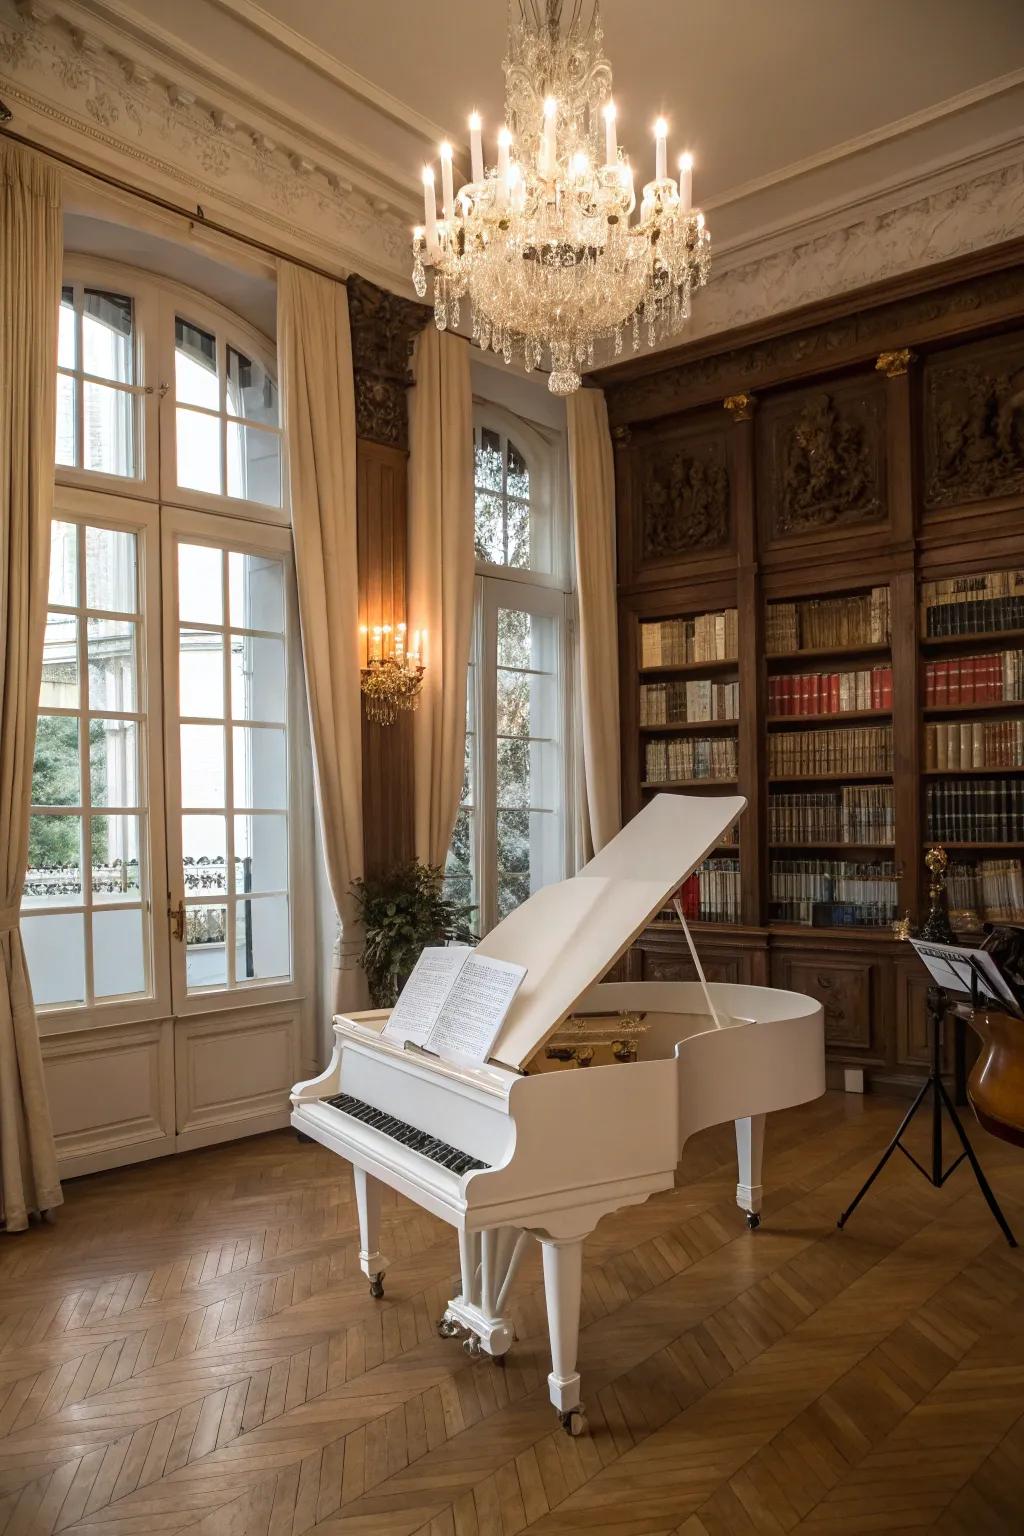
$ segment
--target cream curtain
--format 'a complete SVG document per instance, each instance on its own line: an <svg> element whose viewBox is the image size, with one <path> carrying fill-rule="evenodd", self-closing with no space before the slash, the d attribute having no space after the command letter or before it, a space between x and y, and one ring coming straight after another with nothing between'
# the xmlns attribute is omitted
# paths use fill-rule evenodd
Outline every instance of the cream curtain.
<svg viewBox="0 0 1024 1536"><path fill-rule="evenodd" d="M415 384L410 394L409 525L409 625L428 631L422 701L413 718L415 793L415 846L418 859L433 865L444 864L458 810L464 774L467 680L474 596L474 531L472 405L468 341L428 325L417 340L414 363Z"/></svg>
<svg viewBox="0 0 1024 1536"><path fill-rule="evenodd" d="M0 552L0 950L0 1216L8 1232L25 1229L30 1212L51 1209L62 1202L31 987L18 923L28 856L28 820L47 593L54 464L57 326L62 254L61 185L54 169L10 142L0 139Z"/></svg>
<svg viewBox="0 0 1024 1536"><path fill-rule="evenodd" d="M283 261L278 270L278 348L288 445L292 519L299 607L318 806L329 882L342 928L335 973L335 1009L344 1012L366 1006L366 983L358 962L362 942L349 883L363 873L360 663L358 644L358 609L355 410L348 304L345 286Z"/></svg>
<svg viewBox="0 0 1024 1536"><path fill-rule="evenodd" d="M588 859L621 829L620 739L616 587L614 467L606 405L602 391L583 388L567 398L570 473L572 493L579 627L580 684L579 703L582 743L582 791L577 797L583 858Z"/></svg>

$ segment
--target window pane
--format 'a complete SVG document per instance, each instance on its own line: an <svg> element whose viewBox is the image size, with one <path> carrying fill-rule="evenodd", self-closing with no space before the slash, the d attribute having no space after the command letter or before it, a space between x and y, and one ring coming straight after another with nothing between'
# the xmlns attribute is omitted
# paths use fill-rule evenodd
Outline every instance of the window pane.
<svg viewBox="0 0 1024 1536"><path fill-rule="evenodd" d="M223 633L199 630L181 629L179 643L179 706L181 716L224 718Z"/></svg>
<svg viewBox="0 0 1024 1536"><path fill-rule="evenodd" d="M227 425L227 492L230 496L272 507L281 506L281 440L277 434L228 420Z"/></svg>
<svg viewBox="0 0 1024 1536"><path fill-rule="evenodd" d="M513 609L500 609L497 618L497 658L499 666L528 668L533 664L531 660L531 614Z"/></svg>
<svg viewBox="0 0 1024 1536"><path fill-rule="evenodd" d="M201 406L213 410L220 410L220 396L218 379L215 336L176 316L175 327L175 391L177 401Z"/></svg>
<svg viewBox="0 0 1024 1536"><path fill-rule="evenodd" d="M446 857L445 872L446 879L462 876L470 877L472 872L472 812L470 808L464 807L458 811L451 844Z"/></svg>
<svg viewBox="0 0 1024 1536"><path fill-rule="evenodd" d="M475 456L475 482L478 487L492 490L500 494L503 488L501 442L499 434L488 428L484 428L479 432Z"/></svg>
<svg viewBox="0 0 1024 1536"><path fill-rule="evenodd" d="M530 869L530 846L531 812L516 811L497 812L497 865L499 874L522 873L528 874Z"/></svg>
<svg viewBox="0 0 1024 1536"><path fill-rule="evenodd" d="M137 625L132 620L91 619L87 620L87 634L90 708L98 711L131 712L137 708L135 646Z"/></svg>
<svg viewBox="0 0 1024 1536"><path fill-rule="evenodd" d="M233 727L233 757L234 803L239 807L255 809L285 809L287 804L286 741L285 732L281 729L253 727Z"/></svg>
<svg viewBox="0 0 1024 1536"><path fill-rule="evenodd" d="M497 749L497 806L502 807L526 807L531 803L530 784L530 745L527 740L498 740Z"/></svg>
<svg viewBox="0 0 1024 1536"><path fill-rule="evenodd" d="M73 369L77 367L77 332L75 318L73 286L63 286L59 314L58 339L58 366Z"/></svg>
<svg viewBox="0 0 1024 1536"><path fill-rule="evenodd" d="M285 891L288 885L287 819L284 815L259 815L255 816L236 816L234 820L235 888L237 893Z"/></svg>
<svg viewBox="0 0 1024 1536"><path fill-rule="evenodd" d="M128 477L135 475L134 454L134 398L129 392L86 380L84 384L83 467L100 473Z"/></svg>
<svg viewBox="0 0 1024 1536"><path fill-rule="evenodd" d="M86 530L86 602L88 607L128 614L138 612L136 572L136 534L100 527L89 526Z"/></svg>
<svg viewBox="0 0 1024 1536"><path fill-rule="evenodd" d="M73 606L77 604L77 548L78 526L74 523L55 519L51 524L49 602L56 605Z"/></svg>
<svg viewBox="0 0 1024 1536"><path fill-rule="evenodd" d="M499 565L504 564L504 537L502 503L500 496L486 492L477 491L475 501L475 551L478 559Z"/></svg>
<svg viewBox="0 0 1024 1536"><path fill-rule="evenodd" d="M92 887L94 903L100 904L139 900L141 895L141 874L139 844L141 820L136 816L101 816L91 817L91 837Z"/></svg>
<svg viewBox="0 0 1024 1536"><path fill-rule="evenodd" d="M92 289L85 289L83 305L83 372L123 383L133 383L132 302L130 298Z"/></svg>
<svg viewBox="0 0 1024 1536"><path fill-rule="evenodd" d="M25 908L77 905L82 901L81 838L81 817L77 815L58 815L32 815L29 819L29 846L28 871L22 903Z"/></svg>
<svg viewBox="0 0 1024 1536"><path fill-rule="evenodd" d="M235 551L228 553L230 622L233 627L284 633L284 567L281 558Z"/></svg>
<svg viewBox="0 0 1024 1536"><path fill-rule="evenodd" d="M238 980L279 978L288 976L290 971L288 905L287 896L270 896L248 901L240 901L236 907L236 976Z"/></svg>
<svg viewBox="0 0 1024 1536"><path fill-rule="evenodd" d="M220 725L182 725L180 729L182 805L189 807L221 808L225 805L224 727Z"/></svg>
<svg viewBox="0 0 1024 1536"><path fill-rule="evenodd" d="M498 919L502 919L526 900L530 893L530 881L527 875L517 875L499 876L497 883L497 897Z"/></svg>
<svg viewBox="0 0 1024 1536"><path fill-rule="evenodd" d="M80 804L82 799L79 748L79 724L77 718L57 717L40 715L37 722L32 787L32 804L43 806L67 806Z"/></svg>
<svg viewBox="0 0 1024 1536"><path fill-rule="evenodd" d="M227 889L227 861L226 818L222 815L187 815L182 817L183 879L186 897L225 893Z"/></svg>
<svg viewBox="0 0 1024 1536"><path fill-rule="evenodd" d="M138 724L131 720L93 718L89 724L90 779L91 802L93 806L135 807L139 804Z"/></svg>
<svg viewBox="0 0 1024 1536"><path fill-rule="evenodd" d="M72 615L51 612L48 616L45 632L40 695L40 705L52 708L76 708L79 703L79 673L77 639L78 635L78 619Z"/></svg>
<svg viewBox="0 0 1024 1536"><path fill-rule="evenodd" d="M527 503L508 500L506 509L507 564L512 567L527 569L530 565L530 509Z"/></svg>
<svg viewBox="0 0 1024 1536"><path fill-rule="evenodd" d="M142 911L136 909L125 911L114 910L95 912L92 923L93 945L93 984L95 996L99 998L140 994L147 990Z"/></svg>
<svg viewBox="0 0 1024 1536"><path fill-rule="evenodd" d="M227 959L226 950L227 916L226 907L222 905L198 905L186 907L185 939L187 948L186 965L187 986L189 990L223 987L227 984Z"/></svg>
<svg viewBox="0 0 1024 1536"><path fill-rule="evenodd" d="M530 495L529 472L525 458L513 442L509 441L507 447L507 468L506 491L508 496L529 500Z"/></svg>
<svg viewBox="0 0 1024 1536"><path fill-rule="evenodd" d="M85 999L84 920L80 913L26 917L21 922L21 935L28 963L34 1000L37 1007L79 1003Z"/></svg>
<svg viewBox="0 0 1024 1536"><path fill-rule="evenodd" d="M260 363L247 357L230 345L227 348L227 408L230 413L248 420L275 426L279 424L277 389L273 380Z"/></svg>
<svg viewBox="0 0 1024 1536"><path fill-rule="evenodd" d="M219 495L222 490L221 461L221 423L218 417L203 415L179 406L176 412L177 465L177 483L179 487Z"/></svg>
<svg viewBox="0 0 1024 1536"><path fill-rule="evenodd" d="M178 606L180 620L217 625L223 624L223 555L220 549L209 546L180 543L178 547Z"/></svg>
<svg viewBox="0 0 1024 1536"><path fill-rule="evenodd" d="M55 464L63 466L74 466L77 461L76 447L77 427L77 380L65 374L58 374L57 381L55 453Z"/></svg>
<svg viewBox="0 0 1024 1536"><path fill-rule="evenodd" d="M285 721L285 647L283 639L232 634L231 639L231 716L238 720Z"/></svg>

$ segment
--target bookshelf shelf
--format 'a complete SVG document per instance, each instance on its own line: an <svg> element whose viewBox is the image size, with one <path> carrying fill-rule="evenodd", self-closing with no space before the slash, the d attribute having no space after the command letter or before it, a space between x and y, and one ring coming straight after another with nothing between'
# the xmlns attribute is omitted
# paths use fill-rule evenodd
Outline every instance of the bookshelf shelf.
<svg viewBox="0 0 1024 1536"><path fill-rule="evenodd" d="M934 778L986 777L990 778L1008 775L1018 776L1024 773L1024 763L1014 765L997 765L967 766L947 768L928 768L921 770L925 777Z"/></svg>
<svg viewBox="0 0 1024 1536"><path fill-rule="evenodd" d="M656 791L667 790L679 790L700 789L722 787L734 787L738 782L735 778L729 779L720 779L703 778L699 779L659 781L655 780L642 780L640 787L644 790Z"/></svg>
<svg viewBox="0 0 1024 1536"><path fill-rule="evenodd" d="M737 719L728 720L706 720L680 721L662 724L641 724L638 728L641 734L655 736L674 733L698 734L712 730L724 731L729 730L735 732L739 723Z"/></svg>
<svg viewBox="0 0 1024 1536"><path fill-rule="evenodd" d="M655 679L681 675L699 677L709 674L721 675L722 673L737 672L739 663L737 658L720 658L714 660L640 667L639 674L642 679Z"/></svg>
<svg viewBox="0 0 1024 1536"><path fill-rule="evenodd" d="M989 699L973 702L926 705L923 710L925 718L940 718L948 715L965 716L990 713L1005 713L1024 710L1024 700Z"/></svg>
<svg viewBox="0 0 1024 1536"><path fill-rule="evenodd" d="M892 718L892 711L888 709L842 710L831 714L811 714L771 715L766 717L766 724L770 727L782 726L791 727L841 725L850 722L874 719L887 720Z"/></svg>
<svg viewBox="0 0 1024 1536"><path fill-rule="evenodd" d="M881 937L896 941L889 924L871 925L844 924L826 927L809 924L794 924L770 919L767 925L769 932L779 935L790 935L794 937L810 935L827 935L829 944L833 939L846 940L862 940L866 938L875 939Z"/></svg>
<svg viewBox="0 0 1024 1536"><path fill-rule="evenodd" d="M888 657L891 648L889 642L883 642L810 649L798 651L776 652L767 652L765 660L770 667L776 664L788 665L808 661L845 660L863 657Z"/></svg>
<svg viewBox="0 0 1024 1536"><path fill-rule="evenodd" d="M886 843L827 841L807 841L787 842L769 841L768 847L773 851L809 850L831 852L862 852L881 853L892 852L895 846L893 842Z"/></svg>
<svg viewBox="0 0 1024 1536"><path fill-rule="evenodd" d="M922 649L930 652L954 648L964 645L981 645L994 648L1012 645L1012 643L1024 641L1024 628L1011 629L946 636L921 636L919 642Z"/></svg>
<svg viewBox="0 0 1024 1536"><path fill-rule="evenodd" d="M891 782L893 778L892 771L880 771L876 772L852 772L824 773L811 775L797 774L768 775L767 783L771 784L867 782L872 781L884 783Z"/></svg>

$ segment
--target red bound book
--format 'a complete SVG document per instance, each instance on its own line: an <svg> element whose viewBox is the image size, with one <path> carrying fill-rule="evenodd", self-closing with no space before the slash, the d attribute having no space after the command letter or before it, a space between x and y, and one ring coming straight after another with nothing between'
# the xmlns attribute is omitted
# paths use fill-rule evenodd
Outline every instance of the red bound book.
<svg viewBox="0 0 1024 1536"><path fill-rule="evenodd" d="M806 715L810 713L811 684L811 675L805 674L800 679L800 687L797 714Z"/></svg>
<svg viewBox="0 0 1024 1536"><path fill-rule="evenodd" d="M1000 654L994 654L989 659L988 675L989 685L986 697L993 699L1000 700L1004 697L1002 662Z"/></svg>
<svg viewBox="0 0 1024 1536"><path fill-rule="evenodd" d="M936 677L935 702L937 706L942 707L948 704L948 691L949 665L948 661L938 661L936 665Z"/></svg>
<svg viewBox="0 0 1024 1536"><path fill-rule="evenodd" d="M961 686L963 659L952 659L948 665L947 702L951 705L960 703L962 694Z"/></svg>
<svg viewBox="0 0 1024 1536"><path fill-rule="evenodd" d="M881 709L891 710L893 706L893 672L891 666L887 666L882 669Z"/></svg>
<svg viewBox="0 0 1024 1536"><path fill-rule="evenodd" d="M935 702L935 664L932 660L926 663L925 672L925 705L929 707L934 706Z"/></svg>
<svg viewBox="0 0 1024 1536"><path fill-rule="evenodd" d="M873 710L882 708L882 680L881 669L876 667L871 669L870 678L870 706Z"/></svg>
<svg viewBox="0 0 1024 1536"><path fill-rule="evenodd" d="M830 712L837 715L840 711L840 693L841 683L840 674L837 672L830 675L829 702Z"/></svg>
<svg viewBox="0 0 1024 1536"><path fill-rule="evenodd" d="M808 714L815 715L820 714L821 691L821 684L822 680L819 674L812 674L810 678L808 709Z"/></svg>
<svg viewBox="0 0 1024 1536"><path fill-rule="evenodd" d="M777 713L784 716L790 714L791 692L791 679L787 676L781 676L778 681Z"/></svg>
<svg viewBox="0 0 1024 1536"><path fill-rule="evenodd" d="M768 711L770 715L774 715L778 713L777 704L777 680L774 678L769 678L767 688Z"/></svg>

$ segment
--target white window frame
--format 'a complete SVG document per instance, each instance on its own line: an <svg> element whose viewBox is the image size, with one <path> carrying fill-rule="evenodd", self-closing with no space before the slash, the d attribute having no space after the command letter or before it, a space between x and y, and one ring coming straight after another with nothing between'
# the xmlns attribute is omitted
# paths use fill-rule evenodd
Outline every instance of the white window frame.
<svg viewBox="0 0 1024 1536"><path fill-rule="evenodd" d="M178 312L217 334L219 348L231 343L256 359L277 379L273 343L227 309L190 288L121 263L69 252L65 256L61 285L94 286L132 298L135 353L135 392L142 402L137 418L136 477L113 476L72 466L55 465L54 518L141 530L138 561L145 658L149 748L147 765L140 759L140 775L148 774L147 817L150 838L148 899L152 921L152 994L92 1004L45 1005L38 1010L39 1030L43 1036L128 1023L274 1005L287 1001L305 1005L304 1039L309 1034L314 984L312 888L312 782L298 634L288 490L287 445L282 426L282 506L277 508L225 496L216 496L177 487L174 400L174 317ZM291 931L291 977L281 983L253 981L220 994L209 991L182 997L172 983L171 913L183 893L182 866L170 859L167 834L174 821L169 743L164 734L170 701L177 703L177 614L167 597L168 538L185 528L191 542L222 542L284 553L286 559L289 759L289 916ZM83 848L83 880L90 879L91 859ZM168 650L168 625L175 639Z"/></svg>
<svg viewBox="0 0 1024 1536"><path fill-rule="evenodd" d="M498 922L497 813L497 617L499 609L517 608L555 621L558 627L557 670L561 825L560 834L562 878L571 872L575 851L574 689L573 684L574 604L569 579L571 544L566 494L567 484L564 443L560 434L528 421L500 405L475 397L473 415L474 431L486 426L513 440L529 467L531 512L536 502L546 503L551 570L545 571L499 565L477 559L471 644L472 714L475 748L471 758L471 869L475 876L477 908L469 920L481 936Z"/></svg>

